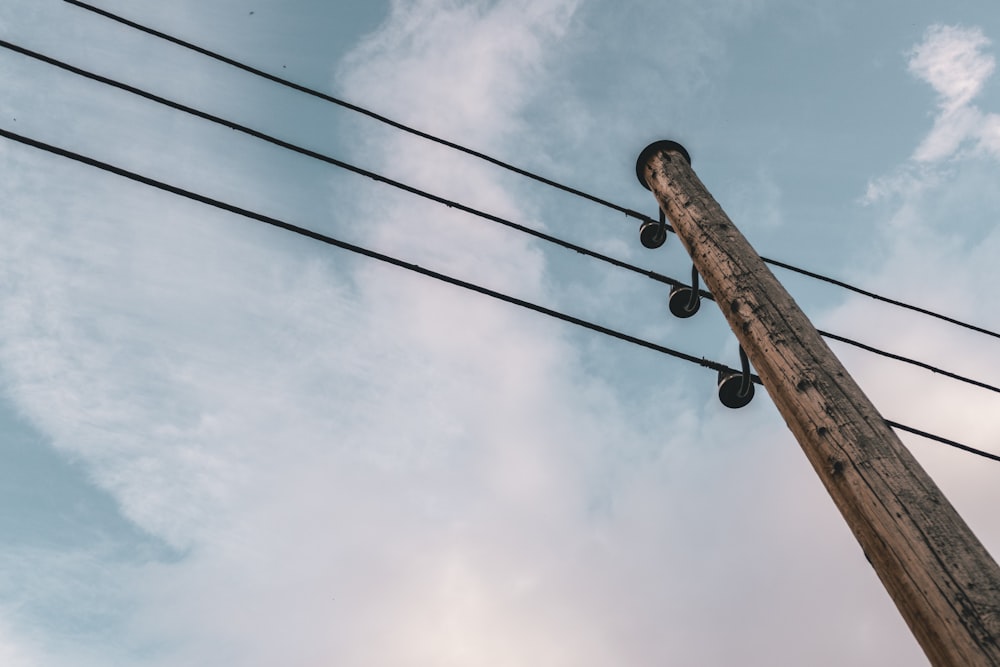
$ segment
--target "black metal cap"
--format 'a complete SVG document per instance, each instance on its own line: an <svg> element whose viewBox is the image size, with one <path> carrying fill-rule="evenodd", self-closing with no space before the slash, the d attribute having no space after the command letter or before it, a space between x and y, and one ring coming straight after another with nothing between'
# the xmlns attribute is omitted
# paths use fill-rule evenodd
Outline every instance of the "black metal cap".
<svg viewBox="0 0 1000 667"><path fill-rule="evenodd" d="M662 140L653 143L646 147L640 154L637 160L636 167L636 174L639 181L645 189L650 189L644 178L644 174L647 162L656 153L665 150L679 152L690 166L691 159L689 154L685 148L680 144L674 141L668 140Z"/></svg>

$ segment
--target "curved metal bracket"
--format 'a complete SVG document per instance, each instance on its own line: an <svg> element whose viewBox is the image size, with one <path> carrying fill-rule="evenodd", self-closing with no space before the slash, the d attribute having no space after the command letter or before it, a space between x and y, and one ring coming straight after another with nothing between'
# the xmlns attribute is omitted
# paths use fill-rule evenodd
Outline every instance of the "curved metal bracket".
<svg viewBox="0 0 1000 667"><path fill-rule="evenodd" d="M680 285L676 285L671 289L668 300L668 306L670 311L675 317L682 318L688 318L697 313L700 307L699 280L699 275L696 267L692 264L691 279L691 286Z"/></svg>
<svg viewBox="0 0 1000 667"><path fill-rule="evenodd" d="M666 214L661 209L659 212L659 221L646 220L640 224L640 240L643 246L649 249L655 249L660 247L665 243L667 236Z"/></svg>
<svg viewBox="0 0 1000 667"><path fill-rule="evenodd" d="M718 389L719 400L727 407L735 409L744 407L753 399L754 393L753 381L751 376L749 360L741 345L739 350L742 372L738 372L723 370L719 370Z"/></svg>

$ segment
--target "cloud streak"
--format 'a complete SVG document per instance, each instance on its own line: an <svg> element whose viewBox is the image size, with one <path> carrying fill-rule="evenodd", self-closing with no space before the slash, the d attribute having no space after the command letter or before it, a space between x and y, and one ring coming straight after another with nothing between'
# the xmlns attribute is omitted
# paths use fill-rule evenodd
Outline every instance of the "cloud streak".
<svg viewBox="0 0 1000 667"><path fill-rule="evenodd" d="M928 84L938 93L937 109L932 128L915 149L909 162L890 174L871 180L862 201L869 204L898 196L902 202L917 202L925 193L947 179L954 160L982 157L1000 160L1000 114L983 111L973 103L995 71L995 58L984 51L991 44L980 28L966 28L958 26L932 25L926 32L923 40L908 52L908 72ZM913 205L904 205L894 217L894 227L905 227L914 214Z"/></svg>
<svg viewBox="0 0 1000 667"><path fill-rule="evenodd" d="M995 58L983 51L991 44L979 28L966 28L955 26L934 25L927 30L923 41L911 51L908 65L910 73L932 86L938 95L939 111L932 130L916 149L913 159L921 163L936 162L954 155L964 144L969 143L972 151L980 151L995 157L1000 157L1000 114L985 113L972 103L995 70Z"/></svg>

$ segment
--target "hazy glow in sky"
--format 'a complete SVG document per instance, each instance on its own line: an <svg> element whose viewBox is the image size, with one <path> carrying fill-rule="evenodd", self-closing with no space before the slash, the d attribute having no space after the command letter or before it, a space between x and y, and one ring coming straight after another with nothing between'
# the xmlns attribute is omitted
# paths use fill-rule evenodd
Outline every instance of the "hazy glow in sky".
<svg viewBox="0 0 1000 667"><path fill-rule="evenodd" d="M711 372L4 141L0 208L0 664L14 666L183 665L508 666L921 664L922 654L764 391L740 412L719 405ZM634 158L653 139L683 141L702 179L761 253L999 330L1000 84L994 70L1000 18L992 3L844 3L546 0L342 2L283 0L147 3L101 0L99 6L633 208L655 214L653 198L634 181ZM737 365L737 344L711 303L689 322L669 318L661 285L44 65L0 49L0 126L694 354ZM675 238L655 252L640 247L635 221L151 38L57 0L8 0L0 8L2 38L668 275L688 277L691 263ZM818 327L995 384L1000 361L995 341L783 273L780 277ZM1000 434L996 395L836 344L832 345L886 417L996 452ZM1000 466L908 435L903 439L994 555L1000 553Z"/></svg>

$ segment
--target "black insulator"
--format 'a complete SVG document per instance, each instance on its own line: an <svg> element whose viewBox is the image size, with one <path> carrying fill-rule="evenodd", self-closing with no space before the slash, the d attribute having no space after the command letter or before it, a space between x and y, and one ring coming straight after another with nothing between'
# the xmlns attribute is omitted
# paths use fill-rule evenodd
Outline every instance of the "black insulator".
<svg viewBox="0 0 1000 667"><path fill-rule="evenodd" d="M750 403L754 396L754 389L753 382L741 373L729 371L719 371L718 392L720 401L727 407L735 409L743 407Z"/></svg>
<svg viewBox="0 0 1000 667"><path fill-rule="evenodd" d="M684 286L676 286L671 289L668 300L669 311L676 317L681 318L687 318L692 316L697 313L700 307L700 298L697 292L690 287Z"/></svg>
<svg viewBox="0 0 1000 667"><path fill-rule="evenodd" d="M743 407L750 403L754 395L754 385L750 370L749 360L741 345L739 349L742 371L720 370L718 378L718 393L720 401L727 407L735 409Z"/></svg>
<svg viewBox="0 0 1000 667"><path fill-rule="evenodd" d="M643 246L650 249L655 249L660 247L666 242L667 232L665 224L650 220L645 220L640 227L640 240Z"/></svg>
<svg viewBox="0 0 1000 667"><path fill-rule="evenodd" d="M670 312L675 316L679 318L688 318L697 313L700 307L699 280L699 276L696 267L692 266L691 279L691 286L681 285L676 285L672 288L668 298L668 304Z"/></svg>

